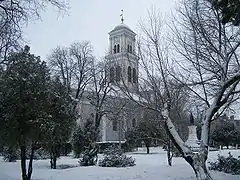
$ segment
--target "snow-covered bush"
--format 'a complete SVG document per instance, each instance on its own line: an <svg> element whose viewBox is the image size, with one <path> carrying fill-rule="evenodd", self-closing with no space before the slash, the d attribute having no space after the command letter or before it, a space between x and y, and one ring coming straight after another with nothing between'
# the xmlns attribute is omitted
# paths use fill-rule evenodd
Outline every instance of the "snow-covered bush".
<svg viewBox="0 0 240 180"><path fill-rule="evenodd" d="M80 157L79 162L80 166L92 166L97 164L98 157L97 154L98 150L95 146L95 148L90 148L85 150L84 152Z"/></svg>
<svg viewBox="0 0 240 180"><path fill-rule="evenodd" d="M238 159L233 157L229 151L229 156L227 157L222 156L218 155L218 160L215 162L210 162L210 166L209 169L212 170L222 171L226 173L234 174L238 174L239 176L240 172L240 161L239 157Z"/></svg>
<svg viewBox="0 0 240 180"><path fill-rule="evenodd" d="M19 159L20 154L18 150L14 148L8 147L4 147L3 150L2 154L4 159L4 161L10 162L14 162L18 159Z"/></svg>
<svg viewBox="0 0 240 180"><path fill-rule="evenodd" d="M104 151L104 157L103 159L99 161L99 166L106 167L123 167L134 166L135 164L135 159L131 158L133 157L128 157L119 149L116 147L112 146L110 147Z"/></svg>
<svg viewBox="0 0 240 180"><path fill-rule="evenodd" d="M41 147L41 148L36 149L34 153L34 158L35 160L44 159L48 159L49 157L49 153Z"/></svg>
<svg viewBox="0 0 240 180"><path fill-rule="evenodd" d="M93 121L89 119L88 118L83 127L79 126L76 128L73 134L72 143L74 155L74 157L79 158L83 152L83 155L87 149L92 148L89 146L92 146L92 143L97 141L98 133L99 135L98 130L95 130L95 127Z"/></svg>

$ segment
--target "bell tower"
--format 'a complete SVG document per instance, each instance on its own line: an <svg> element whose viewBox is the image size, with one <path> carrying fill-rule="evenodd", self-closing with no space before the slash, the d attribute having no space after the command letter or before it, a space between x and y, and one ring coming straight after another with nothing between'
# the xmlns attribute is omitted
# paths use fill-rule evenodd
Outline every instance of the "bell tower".
<svg viewBox="0 0 240 180"><path fill-rule="evenodd" d="M135 45L136 41L135 36L136 38L136 33L133 32L127 25L123 23L124 19L123 18L123 14L121 14L121 24L117 25L113 30L109 32L109 54L106 56L108 67L107 73L108 79L110 83L124 87L127 87L130 92L135 92L138 88L138 61L139 59L136 53Z"/></svg>

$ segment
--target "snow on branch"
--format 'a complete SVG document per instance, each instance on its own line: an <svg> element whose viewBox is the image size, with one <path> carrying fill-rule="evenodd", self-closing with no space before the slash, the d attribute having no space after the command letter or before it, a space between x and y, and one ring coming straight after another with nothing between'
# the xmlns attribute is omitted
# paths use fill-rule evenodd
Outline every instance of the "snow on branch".
<svg viewBox="0 0 240 180"><path fill-rule="evenodd" d="M187 154L191 154L192 152L185 144L182 139L179 135L176 129L169 116L169 112L166 107L162 112L163 117L165 118L165 122L168 130L171 135L172 137L173 135L176 144L181 148L182 152L185 156L186 158Z"/></svg>

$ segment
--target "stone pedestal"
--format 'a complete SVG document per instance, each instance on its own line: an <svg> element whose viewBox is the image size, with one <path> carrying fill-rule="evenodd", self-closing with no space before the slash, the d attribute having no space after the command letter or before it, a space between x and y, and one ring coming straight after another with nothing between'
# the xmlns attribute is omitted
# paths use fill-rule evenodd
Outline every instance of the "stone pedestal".
<svg viewBox="0 0 240 180"><path fill-rule="evenodd" d="M184 143L194 151L198 151L200 147L200 143L197 137L197 126L193 125L189 126L188 125L189 131L188 138L186 142Z"/></svg>

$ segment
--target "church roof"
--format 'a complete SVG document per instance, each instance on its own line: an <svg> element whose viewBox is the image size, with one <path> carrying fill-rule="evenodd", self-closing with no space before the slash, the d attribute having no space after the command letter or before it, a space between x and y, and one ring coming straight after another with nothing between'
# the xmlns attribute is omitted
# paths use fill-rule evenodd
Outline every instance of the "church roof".
<svg viewBox="0 0 240 180"><path fill-rule="evenodd" d="M112 30L118 30L124 28L131 30L126 24L122 23L118 25Z"/></svg>
<svg viewBox="0 0 240 180"><path fill-rule="evenodd" d="M126 29L130 31L135 34L126 24L122 23L118 25L109 33L113 33L112 32L124 29Z"/></svg>

